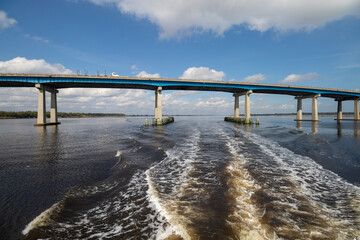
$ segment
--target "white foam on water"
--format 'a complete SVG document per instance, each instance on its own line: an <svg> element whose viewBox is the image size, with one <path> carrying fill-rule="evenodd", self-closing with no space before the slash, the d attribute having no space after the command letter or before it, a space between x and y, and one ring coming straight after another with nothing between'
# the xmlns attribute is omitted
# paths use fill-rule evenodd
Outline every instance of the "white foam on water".
<svg viewBox="0 0 360 240"><path fill-rule="evenodd" d="M39 227L46 226L52 223L53 222L51 218L49 217L51 216L62 208L62 202L58 202L53 205L48 209L44 211L28 224L22 232L23 235L27 235L31 230L36 228Z"/></svg>
<svg viewBox="0 0 360 240"><path fill-rule="evenodd" d="M273 141L252 133L239 130L247 139L258 146L262 153L271 159L275 165L263 165L261 171L265 174L272 176L274 181L285 182L290 183L290 186L286 185L281 187L270 182L267 186L262 186L265 193L277 199L272 202L283 207L284 212L278 214L277 218L285 224L274 231L284 234L296 231L304 238L329 237L333 239L352 239L360 235L360 213L359 209L360 203L360 188L349 183L336 174L324 168L309 157L299 155L281 146L277 143ZM319 221L315 224L306 225L300 221L310 217L316 218ZM301 219L291 218L288 214L294 214Z"/></svg>
<svg viewBox="0 0 360 240"><path fill-rule="evenodd" d="M246 168L247 160L243 155L239 147L245 144L238 139L235 139L227 136L225 132L219 130L220 135L223 137L229 152L232 156L232 160L225 169L227 174L229 175L227 183L229 197L233 199L234 203L226 222L231 228L237 239L253 240L262 239L278 239L278 237L271 231L269 226L261 222L260 220L263 214L263 211L257 207L257 202L252 197L253 194L261 188L261 187L249 173Z"/></svg>
<svg viewBox="0 0 360 240"><path fill-rule="evenodd" d="M148 188L146 180L146 172L138 170L132 177L127 185L116 194L111 197L105 198L94 207L82 213L77 216L73 216L70 221L59 222L61 221L52 222L50 217L62 206L60 203L55 204L36 218L23 230L23 234L27 234L34 228L45 226L49 224L53 224L53 230L63 234L73 239L106 239L113 238L136 239L155 239L160 229L165 229L167 223L152 205L149 201L146 193ZM96 187L87 186L76 196L90 196L102 190L108 190L117 185L112 183L107 186L104 183ZM113 217L114 221L108 221Z"/></svg>
<svg viewBox="0 0 360 240"><path fill-rule="evenodd" d="M157 233L156 235L156 239L159 240L165 239L175 234L179 235L180 236L184 239L191 239L189 235L186 230L186 227L180 223L179 223L177 215L171 212L167 211L166 207L162 207L164 206L160 203L160 197L158 193L155 189L154 182L150 179L149 172L147 172L147 181L149 186L148 193L147 191L148 195L150 201L159 214L170 224L170 226L163 228L159 228Z"/></svg>
<svg viewBox="0 0 360 240"><path fill-rule="evenodd" d="M167 157L153 166L146 172L139 170L132 177L127 185L119 189L116 181L80 187L71 190L68 197L90 197L107 192L106 197L102 199L93 207L74 216L69 220L58 220L52 226L52 230L75 239L107 239L112 238L135 239L163 239L174 238L193 239L195 230L190 226L192 217L197 217L202 214L202 218L206 218L206 213L201 213L192 206L197 199L191 199L181 200L185 197L198 196L203 193L202 186L198 187L199 179L192 175L195 170L194 165L197 160L197 155L199 151L200 132L196 129L190 136L181 141L173 148L166 151Z"/></svg>
<svg viewBox="0 0 360 240"><path fill-rule="evenodd" d="M194 168L193 164L196 160L197 154L200 150L199 145L200 131L196 131L186 141L167 151L167 157L163 160L146 171L146 178L148 186L149 187L147 192L149 201L151 202L157 211L166 221L168 223L165 228L159 229L156 239L166 239L172 236L180 236L184 239L193 239L193 230L190 226L191 222L190 215L195 213L189 200L181 200L181 198L186 196L194 190L192 184L197 184L197 179L191 176L190 176Z"/></svg>
<svg viewBox="0 0 360 240"><path fill-rule="evenodd" d="M122 191L112 199L108 199L101 204L87 212L78 223L83 226L78 230L83 231L84 228L88 228L91 235L85 238L90 239L96 238L99 239L107 239L115 237L120 237L128 239L139 239L139 232L142 233L142 238L149 239L155 239L159 228L161 230L166 223L162 217L156 211L148 200L146 195L147 183L145 179L146 175L143 171L139 171L134 174L124 191ZM103 220L107 220L112 214L116 218L120 218L114 223L110 224L102 221ZM134 236L132 232L138 232ZM90 230L88 226L92 226ZM124 216L121 218L118 216ZM90 216L90 222L88 219Z"/></svg>
<svg viewBox="0 0 360 240"><path fill-rule="evenodd" d="M120 156L124 153L122 151L118 150L116 156L114 157L122 157Z"/></svg>

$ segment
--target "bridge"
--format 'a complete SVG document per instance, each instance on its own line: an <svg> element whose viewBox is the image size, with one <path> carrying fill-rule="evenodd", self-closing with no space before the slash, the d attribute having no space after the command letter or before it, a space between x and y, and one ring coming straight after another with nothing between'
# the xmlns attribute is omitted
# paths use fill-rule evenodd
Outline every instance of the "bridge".
<svg viewBox="0 0 360 240"><path fill-rule="evenodd" d="M318 109L317 98L322 97L331 98L338 102L337 113L337 121L343 120L342 113L342 101L354 101L354 121L360 121L359 108L360 91L295 86L274 84L265 84L236 82L214 81L155 78L125 77L103 76L71 75L28 74L0 74L0 87L34 87L39 90L38 97L38 106L37 125L59 124L57 116L57 100L56 96L60 89L67 88L113 88L142 89L153 90L155 93L155 119L162 119L162 113L161 92L164 90L182 90L213 91L228 92L233 94L234 98L234 117L239 118L239 96L245 96L245 118L250 118L250 94L260 93L267 94L277 94L290 95L294 96L297 101L297 112L296 121L305 121L302 117L302 100L308 98L312 98L312 117L310 121L319 121L318 116ZM50 122L46 123L46 108L45 95L46 91L51 93L51 99Z"/></svg>

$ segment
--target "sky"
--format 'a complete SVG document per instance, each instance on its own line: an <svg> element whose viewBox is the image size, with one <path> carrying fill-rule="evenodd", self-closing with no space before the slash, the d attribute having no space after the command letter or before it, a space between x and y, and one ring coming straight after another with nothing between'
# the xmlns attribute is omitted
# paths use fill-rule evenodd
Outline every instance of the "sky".
<svg viewBox="0 0 360 240"><path fill-rule="evenodd" d="M174 0L1 0L0 5L0 73L88 74L93 75L116 73L121 76L128 76L197 79L294 85L356 90L360 90L360 0ZM141 114L154 114L154 92L146 90L108 89L60 89L58 96L58 112L87 112ZM234 101L231 93L188 91L162 91L163 114L194 114L233 115ZM37 111L37 88L0 88L0 111ZM251 94L251 113L296 113L296 101L293 96L264 94ZM318 98L319 112L335 112L337 104L332 98ZM354 107L352 101L343 102L343 112L352 112ZM303 100L303 112L311 112L311 99ZM244 113L244 101L243 96L240 100L240 113Z"/></svg>

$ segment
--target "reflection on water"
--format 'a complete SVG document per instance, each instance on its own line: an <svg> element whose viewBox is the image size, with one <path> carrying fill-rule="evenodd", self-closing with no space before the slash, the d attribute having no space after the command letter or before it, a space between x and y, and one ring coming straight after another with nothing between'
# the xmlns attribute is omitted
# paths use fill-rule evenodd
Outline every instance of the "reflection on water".
<svg viewBox="0 0 360 240"><path fill-rule="evenodd" d="M36 126L38 127L34 127L36 128L38 133L39 139L43 139L46 133L46 129L47 130L46 126Z"/></svg>
<svg viewBox="0 0 360 240"><path fill-rule="evenodd" d="M346 129L346 133L349 134L349 130L351 130L354 137L359 137L360 133L359 129L360 121L351 121L353 120L347 121L343 121L339 120L337 121L336 122L336 126L334 122L334 124L336 131L338 137L342 137L344 133L343 130ZM304 121L296 121L296 129L299 130L303 130L306 132L309 127L310 127L309 124L311 124L311 133L316 135L319 131L319 124L324 124L320 122L314 122L308 121L302 122ZM246 128L247 132L250 129ZM324 123L328 125L328 122ZM350 122L354 122L351 125Z"/></svg>
<svg viewBox="0 0 360 240"><path fill-rule="evenodd" d="M42 162L47 159L45 158L47 157L45 153L44 155L44 151L46 150L46 146L47 130L46 126L39 126L35 128L37 128L37 132L38 134L36 140L36 153L38 162Z"/></svg>
<svg viewBox="0 0 360 240"><path fill-rule="evenodd" d="M354 121L354 136L357 137L359 136L359 121Z"/></svg>
<svg viewBox="0 0 360 240"><path fill-rule="evenodd" d="M58 125L51 125L50 128L51 128L51 132L54 134L57 134L58 132Z"/></svg>
<svg viewBox="0 0 360 240"><path fill-rule="evenodd" d="M339 120L341 121L337 121L337 135L340 137L342 137L343 133L344 124L346 124L350 122L348 121L344 121L346 122ZM351 127L353 130L353 136L355 137L359 137L359 121L353 121L353 123ZM349 126L350 128L350 123Z"/></svg>
<svg viewBox="0 0 360 240"><path fill-rule="evenodd" d="M340 138L342 135L342 122L343 121L339 120L337 122L337 134Z"/></svg>
<svg viewBox="0 0 360 240"><path fill-rule="evenodd" d="M318 122L310 121L306 121L311 123L311 133L314 134L318 133ZM296 129L301 130L299 129L303 129L303 121L296 121Z"/></svg>
<svg viewBox="0 0 360 240"><path fill-rule="evenodd" d="M312 124L312 134L316 134L318 131L318 122L311 122Z"/></svg>

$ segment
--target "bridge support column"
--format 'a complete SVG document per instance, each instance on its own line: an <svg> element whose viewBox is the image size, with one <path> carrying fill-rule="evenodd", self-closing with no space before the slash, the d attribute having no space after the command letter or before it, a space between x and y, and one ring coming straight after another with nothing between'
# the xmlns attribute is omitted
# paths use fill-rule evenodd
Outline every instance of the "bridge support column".
<svg viewBox="0 0 360 240"><path fill-rule="evenodd" d="M298 97L297 100L297 114L296 121L302 121L302 98Z"/></svg>
<svg viewBox="0 0 360 240"><path fill-rule="evenodd" d="M294 98L297 99L297 115L295 121L319 121L318 118L318 113L317 98L321 96L320 94L315 94L317 95L308 95L298 96ZM312 98L312 119L310 120L303 120L302 115L302 99Z"/></svg>
<svg viewBox="0 0 360 240"><path fill-rule="evenodd" d="M233 94L234 98L234 118L239 118L239 94L235 94L237 93Z"/></svg>
<svg viewBox="0 0 360 240"><path fill-rule="evenodd" d="M42 84L36 84L35 87L39 90L38 99L38 106L37 123L33 125L38 126L52 125L61 124L58 122L57 113L57 102L56 95L58 92L57 90ZM46 124L46 103L45 92L47 91L51 93L51 105L50 118L50 122Z"/></svg>
<svg viewBox="0 0 360 240"><path fill-rule="evenodd" d="M320 95L318 94L312 97L312 121L319 121L318 118L318 108L317 99Z"/></svg>
<svg viewBox="0 0 360 240"><path fill-rule="evenodd" d="M357 100L354 100L354 120L358 121L360 120L359 109L359 99L355 99Z"/></svg>
<svg viewBox="0 0 360 240"><path fill-rule="evenodd" d="M38 105L37 120L37 124L35 125L45 125L46 123L46 107L45 90L42 86L38 86L40 87L37 87L39 91L38 96Z"/></svg>
<svg viewBox="0 0 360 240"><path fill-rule="evenodd" d="M250 111L250 97L249 97L252 92L251 89L249 92L248 90L245 94L245 119L250 119L251 116Z"/></svg>
<svg viewBox="0 0 360 240"><path fill-rule="evenodd" d="M342 119L342 100L336 100L338 101L337 114L337 121L341 121Z"/></svg>
<svg viewBox="0 0 360 240"><path fill-rule="evenodd" d="M56 124L58 123L57 108L57 98L56 96L58 92L56 89L54 92L51 92L51 102L50 119L50 123L54 123Z"/></svg>
<svg viewBox="0 0 360 240"><path fill-rule="evenodd" d="M252 90L249 90L247 91L236 93L233 94L234 98L234 118L239 118L239 96L245 95L245 119L250 119L251 115L250 114L250 94L252 94Z"/></svg>
<svg viewBox="0 0 360 240"><path fill-rule="evenodd" d="M155 92L155 119L162 119L162 110L161 95L162 87L158 87L156 91Z"/></svg>

